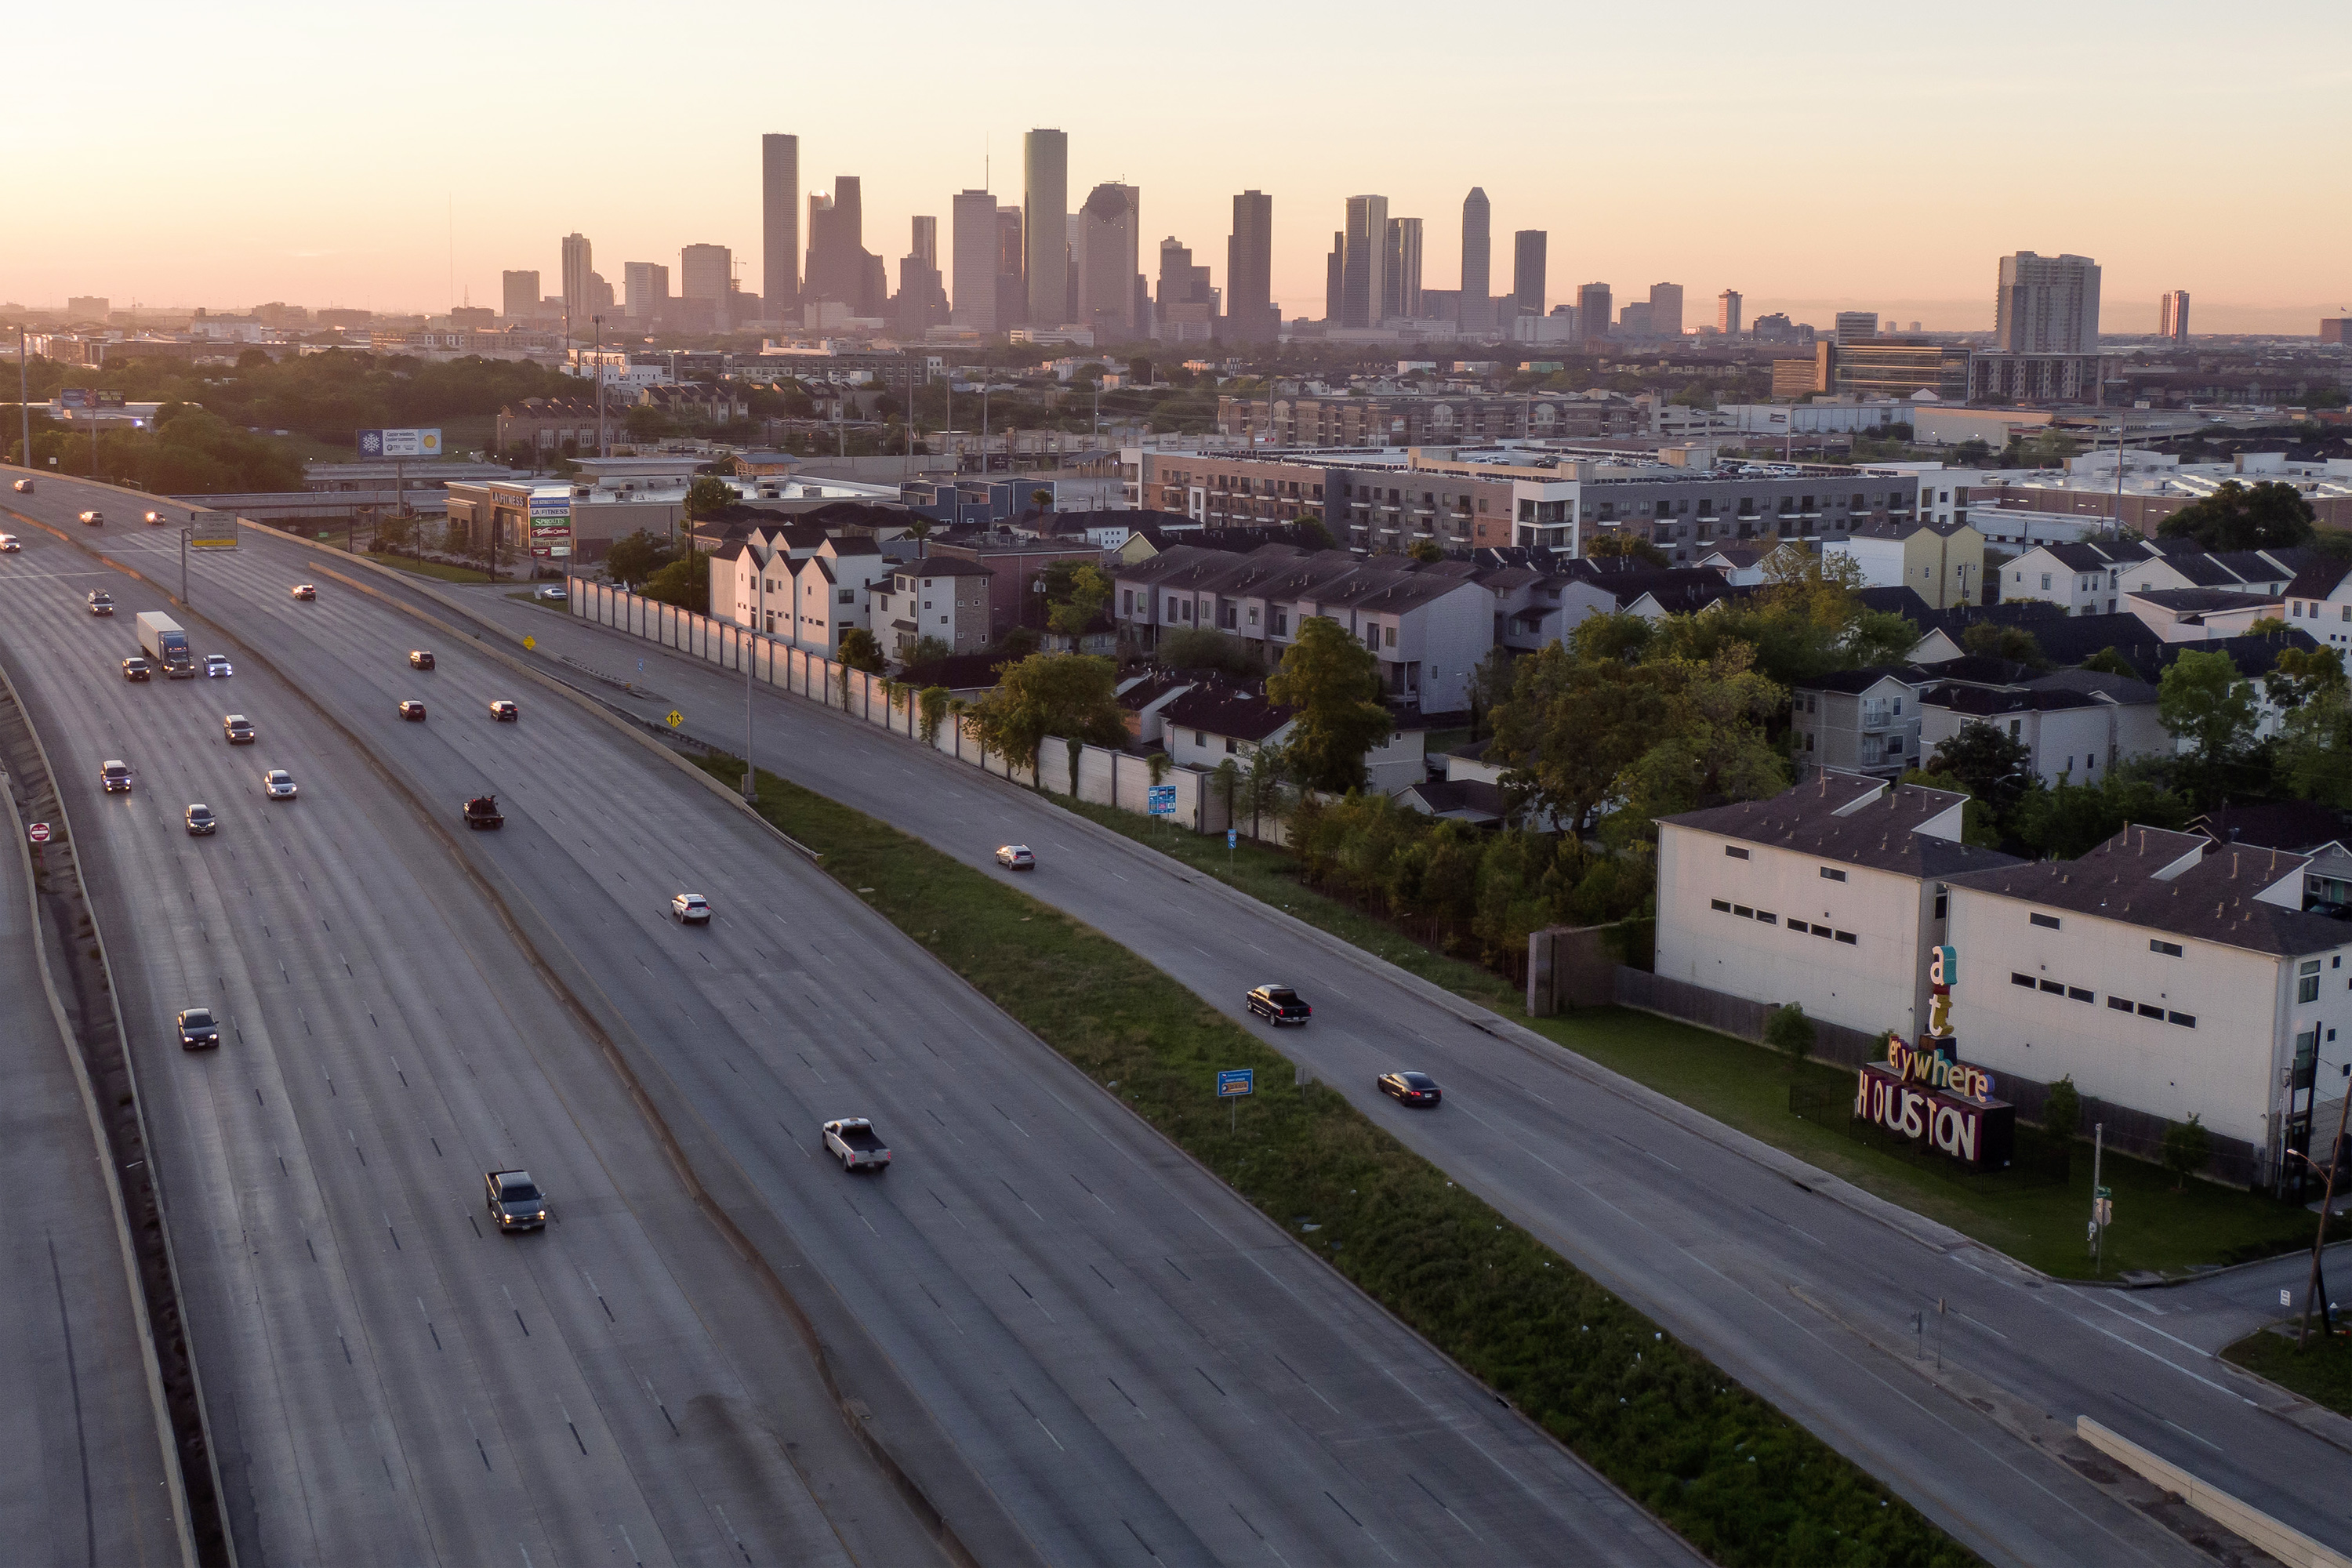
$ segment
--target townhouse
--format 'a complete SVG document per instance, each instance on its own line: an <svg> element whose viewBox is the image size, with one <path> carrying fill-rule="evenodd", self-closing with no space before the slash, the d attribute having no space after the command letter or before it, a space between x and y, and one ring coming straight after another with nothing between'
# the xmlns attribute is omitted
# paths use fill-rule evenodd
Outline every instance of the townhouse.
<svg viewBox="0 0 2352 1568"><path fill-rule="evenodd" d="M1930 607L1939 610L1977 605L1985 586L1985 538L1964 521L1890 521L1856 527L1843 537L1823 539L1822 551L1824 560L1849 559L1860 569L1864 582L1873 587L1907 586L1918 593Z"/></svg>
<svg viewBox="0 0 2352 1568"><path fill-rule="evenodd" d="M2200 589L2279 595L2302 571L2325 564L2323 553L2305 547L2208 553L2184 540L2112 540L2033 546L2012 559L2000 569L2000 592L2003 603L2035 601L2059 605L2070 615L2114 614L2126 607L2119 602L2125 594Z"/></svg>
<svg viewBox="0 0 2352 1568"><path fill-rule="evenodd" d="M709 601L715 617L754 628L827 659L837 656L843 636L855 626L872 630L870 591L876 583L888 581L892 566L871 538L836 537L805 527L753 531L719 547L709 557Z"/></svg>
<svg viewBox="0 0 2352 1568"><path fill-rule="evenodd" d="M918 643L928 638L943 642L952 655L976 654L992 640L990 582L993 570L983 563L946 556L929 556L891 565L888 575L873 584L871 625L886 648L901 660L911 657Z"/></svg>
<svg viewBox="0 0 2352 1568"><path fill-rule="evenodd" d="M1992 659L1963 658L1937 668L1919 695L1918 753L1931 761L1937 747L1973 723L1988 723L2026 747L2031 768L2045 785L2094 784L2126 757L2171 753L2175 744L2158 717L2157 689L2147 681L2074 668L2035 674L2026 668Z"/></svg>
<svg viewBox="0 0 2352 1568"><path fill-rule="evenodd" d="M1882 667L1830 673L1795 685L1790 693L1794 759L1806 776L1822 770L1892 778L1921 764L1922 710L1918 689L1929 677L1916 668L1893 668Z"/></svg>
<svg viewBox="0 0 2352 1568"><path fill-rule="evenodd" d="M2285 586L2286 618L2292 629L2305 632L2322 644L2341 648L2352 648L2352 564L2336 557L2325 557L2303 568Z"/></svg>

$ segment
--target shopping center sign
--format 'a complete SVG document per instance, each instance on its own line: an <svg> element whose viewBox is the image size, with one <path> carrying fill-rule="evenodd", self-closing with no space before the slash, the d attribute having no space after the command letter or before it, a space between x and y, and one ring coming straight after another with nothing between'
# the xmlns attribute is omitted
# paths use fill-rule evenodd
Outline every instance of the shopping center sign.
<svg viewBox="0 0 2352 1568"><path fill-rule="evenodd" d="M1885 1063L1867 1063L1859 1069L1853 1115L1908 1139L1927 1142L1944 1153L1981 1170L2003 1169L2011 1163L2014 1142L2014 1107L1993 1098L1994 1079L1989 1072L1958 1059L1950 1023L1950 988L1957 973L1957 952L1948 945L1931 949L1929 971L1931 999L1928 1035L1914 1044L1890 1033Z"/></svg>

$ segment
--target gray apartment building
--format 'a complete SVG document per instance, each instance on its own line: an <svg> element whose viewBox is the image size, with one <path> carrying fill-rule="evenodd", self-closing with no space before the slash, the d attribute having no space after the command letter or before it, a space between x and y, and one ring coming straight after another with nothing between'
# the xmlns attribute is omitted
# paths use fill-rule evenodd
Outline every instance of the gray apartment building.
<svg viewBox="0 0 2352 1568"><path fill-rule="evenodd" d="M1802 776L1814 776L1825 768L1892 779L1920 764L1921 706L1916 686L1923 672L1876 668L1831 673L1795 686L1790 693L1794 758Z"/></svg>
<svg viewBox="0 0 2352 1568"><path fill-rule="evenodd" d="M1288 447L1389 447L1469 445L1508 439L1538 438L1578 439L1649 435L1648 414L1628 401L1551 396L1497 397L1457 395L1395 395L1253 398L1220 395L1217 433Z"/></svg>
<svg viewBox="0 0 2352 1568"><path fill-rule="evenodd" d="M1580 487L1578 512L1582 553L1591 553L1591 540L1620 530L1654 544L1675 565L1694 564L1716 547L1744 541L1832 542L1874 523L1911 520L1917 512L1918 478L1830 465L1751 466L1693 471L1662 466L1630 475L1586 479Z"/></svg>

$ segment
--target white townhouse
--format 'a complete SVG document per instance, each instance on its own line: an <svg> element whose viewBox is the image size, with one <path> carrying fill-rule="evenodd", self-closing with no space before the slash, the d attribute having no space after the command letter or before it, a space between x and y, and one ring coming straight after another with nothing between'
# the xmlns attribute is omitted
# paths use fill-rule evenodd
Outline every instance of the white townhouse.
<svg viewBox="0 0 2352 1568"><path fill-rule="evenodd" d="M871 628L869 594L876 584L887 584L893 566L870 538L832 537L811 528L757 532L714 551L709 561L710 602L719 618L751 626L827 659L837 655L842 636L854 626Z"/></svg>
<svg viewBox="0 0 2352 1568"><path fill-rule="evenodd" d="M1937 747L1972 723L1988 723L2026 746L2031 768L2045 785L2096 784L2117 763L2140 755L2169 755L2178 748L2158 716L2157 688L2137 679L2069 668L2010 682L1950 679L1925 687L1919 700L1921 755L1931 761Z"/></svg>
<svg viewBox="0 0 2352 1568"><path fill-rule="evenodd" d="M2291 627L2305 631L2322 644L2352 651L2352 565L2334 559L2305 568L2284 587L2285 616Z"/></svg>

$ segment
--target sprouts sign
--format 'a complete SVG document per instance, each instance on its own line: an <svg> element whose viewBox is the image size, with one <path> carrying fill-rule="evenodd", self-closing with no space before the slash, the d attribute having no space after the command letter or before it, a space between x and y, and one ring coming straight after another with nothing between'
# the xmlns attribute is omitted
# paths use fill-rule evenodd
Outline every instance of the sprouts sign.
<svg viewBox="0 0 2352 1568"><path fill-rule="evenodd" d="M1950 983L1957 971L1956 950L1947 945L1930 950L1931 1005L1927 1034L1916 1044L1890 1033L1885 1063L1867 1063L1859 1069L1853 1116L1914 1141L1928 1143L1945 1154L1981 1170L2005 1169L2011 1162L2014 1141L2014 1107L1993 1098L1993 1076L1957 1058L1950 1026Z"/></svg>

